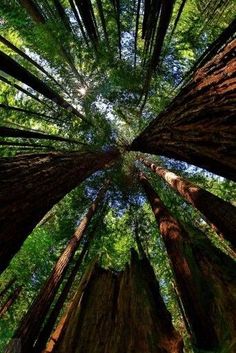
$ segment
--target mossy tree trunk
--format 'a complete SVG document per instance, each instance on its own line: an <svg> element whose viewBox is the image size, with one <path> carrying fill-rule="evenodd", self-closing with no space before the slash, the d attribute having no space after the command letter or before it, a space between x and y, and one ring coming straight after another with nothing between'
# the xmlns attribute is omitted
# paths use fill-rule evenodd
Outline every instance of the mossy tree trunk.
<svg viewBox="0 0 236 353"><path fill-rule="evenodd" d="M146 160L142 160L143 164L148 167L167 182L169 186L179 193L185 200L191 204L201 212L206 218L209 222L213 229L231 243L235 250L236 248L236 208L228 202L225 201L211 193L192 183L170 171L162 167L156 166L155 164L151 163Z"/></svg>
<svg viewBox="0 0 236 353"><path fill-rule="evenodd" d="M160 294L158 281L156 279L153 271L147 259L139 260L137 254L133 253L131 264L123 272L116 274L112 271L105 270L96 265L89 274L89 279L83 278L80 287L68 313L66 318L58 340L52 351L54 353L90 353L94 352L99 353L109 352L110 353L130 352L161 353L179 353L183 352L183 343L181 338L172 325L170 313L166 309L164 302Z"/></svg>
<svg viewBox="0 0 236 353"><path fill-rule="evenodd" d="M11 259L21 247L24 241L38 223L49 210L69 192L90 175L99 169L109 166L114 159L118 157L117 152L97 153L82 152L64 153L52 153L48 153L21 155L13 157L0 158L0 181L1 185L0 196L0 203L2 206L0 212L0 273L4 270Z"/></svg>
<svg viewBox="0 0 236 353"><path fill-rule="evenodd" d="M235 156L236 142L235 105L236 101L235 94L236 85L235 70L236 61L235 56L236 38L229 43L223 46L212 59L207 62L204 66L197 69L188 85L187 84L168 107L134 140L129 149L148 153L161 155L190 163L206 169L229 179L236 180L236 165Z"/></svg>
<svg viewBox="0 0 236 353"><path fill-rule="evenodd" d="M183 305L186 316L191 328L193 344L199 349L212 350L214 351L233 344L236 333L236 321L234 313L236 312L236 263L218 249L213 246L207 238L199 230L195 230L194 235L191 226L191 233L184 228L170 213L166 208L150 184L145 176L141 173L140 181L145 191L154 213L171 263L176 283Z"/></svg>

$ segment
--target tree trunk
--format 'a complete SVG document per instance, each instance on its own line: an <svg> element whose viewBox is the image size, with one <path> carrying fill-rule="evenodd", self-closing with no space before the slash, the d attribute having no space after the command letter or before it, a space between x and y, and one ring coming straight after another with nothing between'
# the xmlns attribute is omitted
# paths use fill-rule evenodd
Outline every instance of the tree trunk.
<svg viewBox="0 0 236 353"><path fill-rule="evenodd" d="M57 319L62 309L69 292L72 286L76 276L84 259L88 252L89 247L93 238L95 234L93 231L89 238L84 245L82 250L67 280L65 285L62 290L62 291L55 304L44 326L39 335L36 343L33 350L33 353L41 353L46 346L48 340L52 332Z"/></svg>
<svg viewBox="0 0 236 353"><path fill-rule="evenodd" d="M236 265L234 261L229 258L219 250L212 245L208 239L197 230L192 237L169 212L165 207L153 189L144 175L140 175L140 181L146 193L160 228L160 232L163 238L172 266L177 286L193 336L193 344L199 349L212 350L216 350L233 344L236 333L236 320L234 314L236 310L236 281L235 277Z"/></svg>
<svg viewBox="0 0 236 353"><path fill-rule="evenodd" d="M97 197L90 207L87 213L80 223L78 227L55 265L48 279L40 291L20 325L12 338L21 340L21 353L25 353L32 352L33 346L39 334L40 328L41 330L44 321L52 304L58 289L65 275L69 265L82 239L91 219L97 210L99 204L103 198L107 187L103 187L99 192Z"/></svg>
<svg viewBox="0 0 236 353"><path fill-rule="evenodd" d="M77 294L74 300L66 318L57 342L52 351L54 353L90 353L94 352L99 353L109 352L110 353L130 352L161 353L179 353L183 352L183 345L181 337L175 330L171 321L171 315L167 310L160 294L158 281L156 280L154 272L147 259L139 260L137 254L133 253L131 264L122 272L118 273L100 268L96 264L91 274L89 271L89 279L83 278Z"/></svg>
<svg viewBox="0 0 236 353"><path fill-rule="evenodd" d="M37 23L45 23L45 21L44 17L41 13L39 8L38 7L34 2L33 0L20 0L21 5L22 5L33 20Z"/></svg>
<svg viewBox="0 0 236 353"><path fill-rule="evenodd" d="M209 62L202 67L197 69L188 85L183 89L166 109L134 140L129 149L160 155L184 161L198 166L225 177L236 181L236 162L235 157L236 141L235 137L236 133L235 114L235 95L236 79L234 74L236 65L235 56L236 39L225 45Z"/></svg>
<svg viewBox="0 0 236 353"><path fill-rule="evenodd" d="M4 315L15 302L19 295L22 289L22 287L17 287L14 291L8 298L4 304L0 309L0 318Z"/></svg>
<svg viewBox="0 0 236 353"><path fill-rule="evenodd" d="M105 153L93 152L95 153L85 152L59 153L55 152L47 153L22 155L15 157L0 158L0 181L1 185L0 196L0 203L2 206L0 212L0 271L4 270L12 258L20 248L26 238L37 224L49 210L69 192L90 175L99 169L109 166L119 155L117 151L110 151Z"/></svg>
<svg viewBox="0 0 236 353"><path fill-rule="evenodd" d="M19 55L29 62L40 71L43 73L59 87L63 91L68 95L69 95L65 90L63 86L58 82L56 81L54 77L50 75L47 71L34 60L29 56L10 42L7 39L0 35L0 42L2 43Z"/></svg>
<svg viewBox="0 0 236 353"><path fill-rule="evenodd" d="M197 186L175 174L169 171L164 168L156 166L156 165L145 160L142 160L143 164L148 167L161 177L176 191L188 202L200 211L206 218L208 220L214 231L221 234L224 238L232 244L235 250L236 248L236 208L228 202L225 201L211 193Z"/></svg>
<svg viewBox="0 0 236 353"><path fill-rule="evenodd" d="M87 119L77 110L67 102L56 92L41 80L31 73L26 69L6 54L0 50L0 69L7 74L13 77L32 88L54 102L58 105L84 120Z"/></svg>
<svg viewBox="0 0 236 353"><path fill-rule="evenodd" d="M1 290L0 295L0 299L4 297L7 292L12 286L15 282L16 280L16 278L12 278L12 279L8 281L4 288Z"/></svg>
<svg viewBox="0 0 236 353"><path fill-rule="evenodd" d="M50 140L54 141L58 141L76 144L80 144L81 143L77 141L72 139L61 137L61 136L45 134L37 131L37 130L31 131L33 130L25 130L14 128L7 127L3 126L0 126L0 137L14 137L40 139Z"/></svg>

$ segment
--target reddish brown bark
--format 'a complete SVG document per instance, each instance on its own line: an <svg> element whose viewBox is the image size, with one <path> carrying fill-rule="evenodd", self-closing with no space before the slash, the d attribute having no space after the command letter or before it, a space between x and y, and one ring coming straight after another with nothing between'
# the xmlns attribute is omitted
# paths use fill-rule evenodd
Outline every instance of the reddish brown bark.
<svg viewBox="0 0 236 353"><path fill-rule="evenodd" d="M0 309L0 318L6 313L15 302L19 296L20 293L22 289L22 287L17 287L12 294L8 297L6 301Z"/></svg>
<svg viewBox="0 0 236 353"><path fill-rule="evenodd" d="M48 340L52 332L57 319L60 313L67 298L76 276L84 259L87 254L91 241L96 233L92 232L89 237L84 246L67 280L65 285L62 290L62 291L55 304L48 318L47 319L45 324L37 339L37 341L33 349L33 353L41 353L46 346Z"/></svg>
<svg viewBox="0 0 236 353"><path fill-rule="evenodd" d="M0 204L2 205L0 213L0 271L4 270L11 259L20 248L26 238L37 224L50 209L56 203L91 174L100 169L110 165L118 156L118 152L111 151L104 153L75 152L71 153L52 153L31 154L14 157L0 158L0 181L1 185L0 196Z"/></svg>
<svg viewBox="0 0 236 353"><path fill-rule="evenodd" d="M186 315L192 331L194 345L199 349L211 350L222 348L233 344L236 331L236 319L232 314L236 309L236 281L235 276L236 266L234 261L229 258L213 246L205 236L201 235L201 231L195 231L193 238L169 212L165 207L156 193L153 189L144 175L140 175L140 181L146 193L154 213L171 262L177 286Z"/></svg>
<svg viewBox="0 0 236 353"><path fill-rule="evenodd" d="M130 352L161 353L181 353L183 350L183 343L181 338L172 325L170 313L166 309L164 302L160 294L159 285L154 273L147 259L139 260L136 254L133 253L131 264L122 272L117 274L111 271L105 270L95 265L91 274L89 271L89 279L83 278L79 289L65 320L57 342L52 352L55 353L89 353L93 352L100 353L108 352L111 353Z"/></svg>
<svg viewBox="0 0 236 353"><path fill-rule="evenodd" d="M44 17L41 13L39 8L38 8L37 4L35 4L33 0L20 0L21 5L23 6L31 18L37 23L45 23L45 21Z"/></svg>
<svg viewBox="0 0 236 353"><path fill-rule="evenodd" d="M72 259L91 220L104 196L106 188L103 186L95 200L90 207L87 213L80 223L78 227L55 265L49 277L31 306L29 310L23 319L14 335L13 339L21 339L21 353L27 353L32 351L35 342L39 334L41 328L59 287L65 275L69 265Z"/></svg>
<svg viewBox="0 0 236 353"><path fill-rule="evenodd" d="M198 68L190 81L187 85L164 111L134 140L129 149L160 155L188 162L230 179L236 180L236 162L235 158L236 142L235 135L236 135L235 112L236 101L235 97L236 81L235 73L236 63L235 56L236 40L233 40L226 45L209 61L202 67Z"/></svg>
<svg viewBox="0 0 236 353"><path fill-rule="evenodd" d="M236 208L228 202L225 201L211 193L184 179L174 173L147 161L148 160L142 160L143 163L161 177L176 191L188 202L200 211L206 218L209 222L212 227L216 232L221 234L226 240L230 242L236 250Z"/></svg>

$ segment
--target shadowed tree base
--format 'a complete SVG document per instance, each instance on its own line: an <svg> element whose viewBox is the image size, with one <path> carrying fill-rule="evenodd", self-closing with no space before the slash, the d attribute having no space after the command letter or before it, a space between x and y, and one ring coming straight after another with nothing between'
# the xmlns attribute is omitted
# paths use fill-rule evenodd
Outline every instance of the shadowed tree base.
<svg viewBox="0 0 236 353"><path fill-rule="evenodd" d="M132 257L131 265L126 267L124 271L117 274L111 271L105 270L96 265L83 279L66 317L63 326L59 325L57 334L58 340L54 347L50 344L45 352L62 353L102 353L106 352L113 353L130 352L145 353L179 353L183 352L183 345L181 337L175 330L171 321L171 316L165 306L159 290L159 285L156 279L153 271L147 259L139 260L137 254L133 252ZM86 276L89 277L86 281Z"/></svg>

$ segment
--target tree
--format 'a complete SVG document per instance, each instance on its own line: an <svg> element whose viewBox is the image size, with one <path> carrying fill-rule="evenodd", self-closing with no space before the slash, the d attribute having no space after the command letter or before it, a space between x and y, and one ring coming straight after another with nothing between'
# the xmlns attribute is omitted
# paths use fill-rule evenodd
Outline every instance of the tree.
<svg viewBox="0 0 236 353"><path fill-rule="evenodd" d="M236 223L236 208L228 202L221 199L213 194L182 178L174 173L147 161L148 160L142 160L143 164L148 167L165 180L175 191L179 192L181 196L199 210L206 218L211 224L213 229L219 233L227 240L236 248L236 239L235 235Z"/></svg>
<svg viewBox="0 0 236 353"><path fill-rule="evenodd" d="M217 51L216 55L201 67L197 69L190 81L180 92L172 102L132 143L129 149L153 154L157 154L183 161L199 166L229 179L236 180L235 157L234 158L235 142L235 114L234 109L235 83L234 74L235 58L234 54L236 43L235 39L226 44Z"/></svg>
<svg viewBox="0 0 236 353"><path fill-rule="evenodd" d="M134 351L139 352L158 352L179 353L183 351L183 344L180 336L173 327L170 314L167 310L160 294L158 281L156 279L152 268L146 258L139 261L137 254L133 252L131 263L123 272L116 274L101 268L97 264L84 277L81 282L65 320L58 340L52 352L65 353L84 352L85 346L88 353L94 351L95 346L97 353L107 351L117 353L123 351L129 353Z"/></svg>
<svg viewBox="0 0 236 353"><path fill-rule="evenodd" d="M42 218L51 208L57 202L70 191L78 185L87 177L99 169L110 165L118 156L118 152L114 151L103 153L78 152L70 153L52 153L31 154L9 158L0 158L0 178L2 187L0 193L0 201L3 206L0 213L1 226L0 231L1 248L0 253L1 264L0 268L2 272L7 266L11 259L19 249L28 235ZM15 183L16 178L21 182Z"/></svg>
<svg viewBox="0 0 236 353"><path fill-rule="evenodd" d="M20 287L15 288L15 289L8 297L5 303L0 308L0 318L6 313L15 302L19 296L21 291L22 287L18 286Z"/></svg>
<svg viewBox="0 0 236 353"><path fill-rule="evenodd" d="M195 230L192 237L170 213L163 204L145 176L141 174L139 179L144 189L150 203L161 233L173 270L177 287L182 301L187 318L191 328L193 344L199 349L212 350L216 350L233 344L236 328L235 319L227 308L230 307L234 312L236 289L235 272L236 264L212 245L208 239L198 231ZM226 295L224 291L226 287L229 288ZM224 328L222 328L222 319L224 322ZM191 231L193 234L193 228L191 225ZM225 328L227 324L227 333Z"/></svg>
<svg viewBox="0 0 236 353"><path fill-rule="evenodd" d="M42 288L25 316L20 324L13 337L15 339L20 339L22 353L31 351L36 340L39 334L40 329L45 319L49 309L54 299L58 289L65 275L69 265L80 243L89 224L105 194L106 187L103 187L99 192L94 202L92 203L84 217L56 263L49 277Z"/></svg>

